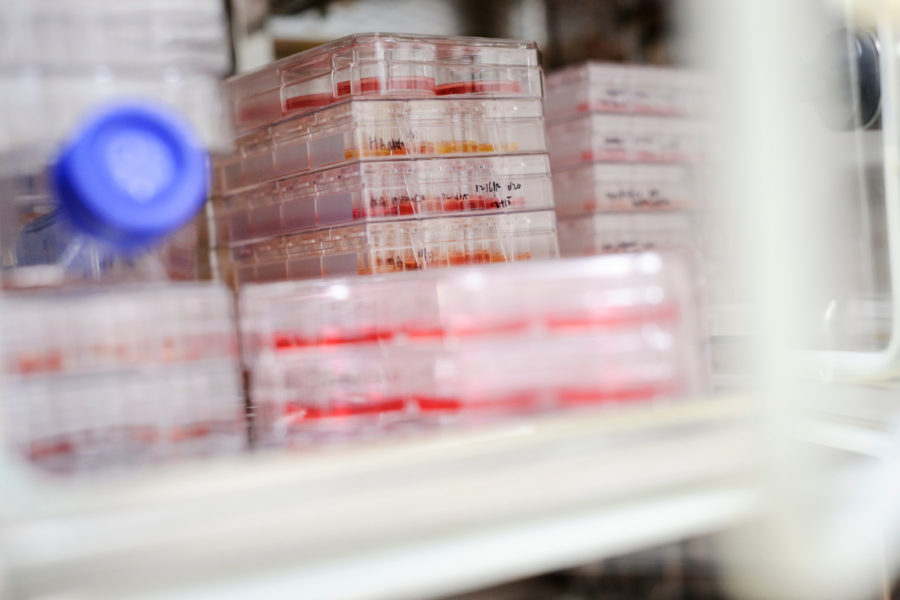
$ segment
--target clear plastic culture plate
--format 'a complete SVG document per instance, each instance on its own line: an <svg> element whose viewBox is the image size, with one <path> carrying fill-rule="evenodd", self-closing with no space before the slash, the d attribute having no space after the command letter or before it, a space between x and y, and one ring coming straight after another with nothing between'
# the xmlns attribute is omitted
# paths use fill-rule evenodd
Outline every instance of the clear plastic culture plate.
<svg viewBox="0 0 900 600"><path fill-rule="evenodd" d="M573 119L548 125L547 133L552 165L556 168L567 167L590 162L686 163L702 162L705 158L704 145L708 126L702 121L647 116L613 115L592 113Z"/></svg>
<svg viewBox="0 0 900 600"><path fill-rule="evenodd" d="M510 154L547 152L541 99L474 99L442 99L410 100L349 100L305 116L297 117L273 127L263 129L237 139L235 153L217 160L213 170L213 193L221 193L268 181L361 159L467 156L475 154Z"/></svg>
<svg viewBox="0 0 900 600"><path fill-rule="evenodd" d="M236 363L230 361L189 365L158 366L84 376L67 376L20 379L5 382L3 408L7 439L18 456L42 470L57 473L71 473L155 463L168 460L236 453L246 448L247 440L243 392Z"/></svg>
<svg viewBox="0 0 900 600"><path fill-rule="evenodd" d="M553 176L554 199L558 217L565 217L587 213L610 211L648 211L683 210L697 206L697 184L690 168L679 165L590 163L579 167L556 171Z"/></svg>
<svg viewBox="0 0 900 600"><path fill-rule="evenodd" d="M655 67L591 62L587 62L548 74L546 78L546 110L547 118L554 121L571 117L577 114L593 112L697 117L705 114L706 108L704 78L699 74L691 71L665 67Z"/></svg>
<svg viewBox="0 0 900 600"><path fill-rule="evenodd" d="M103 83L109 85L109 70L124 67L161 70L165 67L224 74L229 70L229 45L224 6L217 0L143 0L140 4L103 0L80 0L76 2L53 0L30 0L0 14L0 26L4 31L5 45L0 64L21 67L28 64L51 65L58 69L69 66L70 77L84 69L85 63L103 66L100 70L108 74ZM177 78L178 72L168 74L169 79Z"/></svg>
<svg viewBox="0 0 900 600"><path fill-rule="evenodd" d="M665 286L659 289L659 257L643 259L648 264L635 266L632 254L588 259L572 259L496 267L471 267L412 274L399 274L244 286L240 293L242 345L246 364L252 364L260 354L278 354L304 348L412 342L448 339L462 340L498 336L550 336L574 328L583 333L599 328L606 331L627 328L649 322L668 323L678 319L680 296L689 285L678 266L666 267ZM479 295L491 298L490 302L471 301ZM627 278L616 270L631 269Z"/></svg>
<svg viewBox="0 0 900 600"><path fill-rule="evenodd" d="M559 219L558 226L561 256L573 256L650 251L698 251L698 225L689 213L676 211L662 212L647 212L597 213Z"/></svg>
<svg viewBox="0 0 900 600"><path fill-rule="evenodd" d="M701 346L691 305L688 272L678 258L645 253L492 267L475 267L410 275L397 275L246 286L240 297L244 359L251 375L251 389L261 437L270 442L311 441L323 436L359 436L405 427L580 406L676 398L696 390L701 381Z"/></svg>
<svg viewBox="0 0 900 600"><path fill-rule="evenodd" d="M467 217L446 217L377 222L360 225L348 225L277 237L269 240L233 247L229 268L234 270L233 279L237 284L353 274L369 274L416 270L472 264L513 262L558 257L555 213L551 210L542 210Z"/></svg>
<svg viewBox="0 0 900 600"><path fill-rule="evenodd" d="M394 430L584 406L614 405L679 398L696 389L696 374L684 355L695 355L696 348L677 347L675 341L685 343L679 323L649 324L624 330L582 332L571 329L540 338L496 336L450 342L380 344L310 348L262 358L251 367L251 393L257 430L262 443L279 443L286 440L311 442L345 436L362 437Z"/></svg>
<svg viewBox="0 0 900 600"><path fill-rule="evenodd" d="M490 96L542 97L542 77L537 46L533 42L480 38L425 36L377 33L364 33L349 36L275 62L250 73L231 78L225 83L231 99L234 123L239 132L251 131L271 124L291 115L307 113L350 97L371 96L381 97Z"/></svg>
<svg viewBox="0 0 900 600"><path fill-rule="evenodd" d="M57 289L7 294L0 301L4 333L0 346L5 377L29 378L63 374L80 374L222 360L233 360L236 356L236 341L233 323L233 301L231 293L226 287L207 283L179 283L170 284L105 288Z"/></svg>
<svg viewBox="0 0 900 600"><path fill-rule="evenodd" d="M323 227L378 220L521 211L554 208L549 161L546 155L514 155L456 159L433 159L367 162L358 162L345 166L292 177L213 199L217 246L222 246Z"/></svg>
<svg viewBox="0 0 900 600"><path fill-rule="evenodd" d="M72 472L151 462L166 459L237 451L246 446L245 410L238 358L232 293L222 285L184 283L103 288L69 288L11 293L0 299L4 334L0 348L0 392L7 435L17 453L36 466L54 472Z"/></svg>

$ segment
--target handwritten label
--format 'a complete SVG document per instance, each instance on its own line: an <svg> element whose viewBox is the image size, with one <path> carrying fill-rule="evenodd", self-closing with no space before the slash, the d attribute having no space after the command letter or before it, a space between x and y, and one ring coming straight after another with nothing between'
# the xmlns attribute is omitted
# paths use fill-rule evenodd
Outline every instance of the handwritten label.
<svg viewBox="0 0 900 600"><path fill-rule="evenodd" d="M617 203L623 201L630 202L632 206L637 207L647 208L668 206L672 204L672 200L662 194L659 189L653 188L647 191L631 188L625 188L606 193L606 198L613 203Z"/></svg>
<svg viewBox="0 0 900 600"><path fill-rule="evenodd" d="M655 244L647 242L629 241L623 241L615 243L606 243L601 246L601 251L607 253L614 253L633 252L652 249L655 247Z"/></svg>
<svg viewBox="0 0 900 600"><path fill-rule="evenodd" d="M401 154L406 153L407 149L405 142L399 139L389 139L386 141L380 137L369 137L367 141L367 146L370 151L381 152L389 152L393 154Z"/></svg>
<svg viewBox="0 0 900 600"><path fill-rule="evenodd" d="M475 192L481 192L494 193L501 189L501 184L496 181L491 181L485 184L475 184Z"/></svg>
<svg viewBox="0 0 900 600"><path fill-rule="evenodd" d="M475 191L485 193L496 194L502 190L511 191L517 191L522 189L522 183L515 181L508 181L505 185L499 181L492 180L482 184L475 184Z"/></svg>

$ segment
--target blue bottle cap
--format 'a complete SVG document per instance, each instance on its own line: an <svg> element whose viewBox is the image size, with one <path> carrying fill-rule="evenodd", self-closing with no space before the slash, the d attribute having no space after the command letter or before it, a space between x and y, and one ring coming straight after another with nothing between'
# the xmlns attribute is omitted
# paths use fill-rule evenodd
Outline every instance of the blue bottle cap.
<svg viewBox="0 0 900 600"><path fill-rule="evenodd" d="M206 198L208 182L206 153L188 125L176 114L162 106L141 102L129 102L109 105L93 114L63 148L53 169L53 179L61 209L79 229L122 250L144 246L187 223L201 208Z"/></svg>

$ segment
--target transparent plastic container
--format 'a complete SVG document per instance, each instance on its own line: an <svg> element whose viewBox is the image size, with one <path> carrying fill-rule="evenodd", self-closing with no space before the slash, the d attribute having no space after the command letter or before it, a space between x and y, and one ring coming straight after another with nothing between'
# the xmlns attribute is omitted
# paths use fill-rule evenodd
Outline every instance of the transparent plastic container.
<svg viewBox="0 0 900 600"><path fill-rule="evenodd" d="M252 369L254 412L259 444L263 446L286 444L318 444L375 437L391 430L411 429L420 424L412 399L418 387L415 382L427 373L428 356L401 351L386 351L376 345L341 347L329 353L318 351L298 352L283 356L262 358Z"/></svg>
<svg viewBox="0 0 900 600"><path fill-rule="evenodd" d="M437 61L435 68L437 84L435 90L437 95L517 96L543 97L542 76L538 46L533 42L479 38L464 38L438 39L434 38L433 42L437 49Z"/></svg>
<svg viewBox="0 0 900 600"><path fill-rule="evenodd" d="M236 153L217 162L214 169L213 191L220 193L291 175L361 159L374 159L392 157L455 157L477 154L506 154L547 152L541 99L441 99L419 100L349 100L236 139Z"/></svg>
<svg viewBox="0 0 900 600"><path fill-rule="evenodd" d="M486 413L507 415L578 406L605 405L682 397L693 389L673 346L679 328L663 321L644 324L644 328L602 331L596 330L579 335L571 331L537 340L494 340L465 343L440 353L432 366L432 377L423 380L430 386L417 394L416 408L423 413L422 419L445 418L449 415L462 420L486 418Z"/></svg>
<svg viewBox="0 0 900 600"><path fill-rule="evenodd" d="M692 283L683 277L684 265L678 256L656 257L630 277L616 274L616 269L626 270L640 255L625 255L513 265L501 268L468 267L463 269L410 274L278 283L245 286L240 293L242 349L245 364L253 364L263 356L314 347L326 348L449 339L460 340L500 335L507 337L544 335L573 326L583 332L595 328L631 326L649 321L667 321L680 315L682 295L689 291ZM635 288L652 287L658 276L653 265L661 261L673 265L671 287L644 296ZM548 281L565 282L565 293L549 285ZM490 302L472 301L474 297L492 298Z"/></svg>
<svg viewBox="0 0 900 600"><path fill-rule="evenodd" d="M698 186L693 171L688 167L677 165L590 163L579 167L556 170L553 175L554 200L559 218L597 212L686 210L690 208L699 208L697 194Z"/></svg>
<svg viewBox="0 0 900 600"><path fill-rule="evenodd" d="M696 117L706 114L706 104L704 100L705 85L702 75L691 71L668 68L589 62L548 74L546 80L546 113L548 119L554 121L569 118L580 113L622 113L685 117Z"/></svg>
<svg viewBox="0 0 900 600"><path fill-rule="evenodd" d="M82 374L183 363L233 360L236 354L232 303L228 293L217 285L180 283L175 285L124 286L118 289L99 287L94 291L70 289L14 294L1 302L8 316L3 319L2 359L4 372L19 378L57 374Z"/></svg>
<svg viewBox="0 0 900 600"><path fill-rule="evenodd" d="M207 284L161 284L24 291L0 298L0 322L5 335L0 342L0 387L5 435L15 453L42 470L60 473L75 473L162 462L166 460L235 453L244 449L247 443L244 399L237 354L232 295L226 287Z"/></svg>
<svg viewBox="0 0 900 600"><path fill-rule="evenodd" d="M699 228L695 217L689 213L678 211L657 211L651 212L595 213L559 219L558 226L561 256L573 256L650 251L686 251L692 253L698 251L697 239Z"/></svg>
<svg viewBox="0 0 900 600"><path fill-rule="evenodd" d="M578 406L618 405L682 397L703 387L702 351L686 268L678 258L644 254L511 265L504 268L468 268L419 274L249 286L241 290L241 333L260 439L269 444L303 444L336 438L359 437L457 422L468 422Z"/></svg>
<svg viewBox="0 0 900 600"><path fill-rule="evenodd" d="M149 375L138 371L123 371L88 380L78 378L15 382L6 386L5 419L14 424L5 434L15 453L40 470L63 474L72 474L156 464L168 461L235 454L247 448L243 401L238 372L233 365L209 365L192 368L171 368Z"/></svg>
<svg viewBox="0 0 900 600"><path fill-rule="evenodd" d="M90 279L134 273L143 278L166 278L166 268L155 249L168 236L192 220L204 204L208 188L207 153L190 127L180 116L160 105L137 100L106 105L94 111L60 146L48 167L32 170L47 159L42 153L11 152L0 179L0 248L4 279L14 285Z"/></svg>
<svg viewBox="0 0 900 600"><path fill-rule="evenodd" d="M222 278L237 284L346 275L395 272L484 263L503 263L558 257L555 214L551 209L481 216L399 220L336 227L277 237L264 241L240 245L220 253Z"/></svg>
<svg viewBox="0 0 900 600"><path fill-rule="evenodd" d="M88 112L98 105L123 98L141 98L165 104L186 118L209 148L226 150L230 142L229 122L221 98L220 79L230 68L228 32L222 3L218 0L183 2L168 0L144 0L135 3L116 0L29 0L25 2L6 2L0 9L0 36L2 40L0 88L0 149L4 151L56 144L73 130Z"/></svg>
<svg viewBox="0 0 900 600"><path fill-rule="evenodd" d="M232 103L233 120L239 133L253 131L289 116L306 113L350 97L371 96L426 97L438 95L523 96L538 98L542 97L542 78L537 47L533 42L476 38L430 37L397 34L369 33L349 36L278 61L251 73L231 78L226 84Z"/></svg>
<svg viewBox="0 0 900 600"><path fill-rule="evenodd" d="M390 342L397 336L421 340L442 339L445 334L438 303L436 280L444 273L438 270L414 274L347 278L299 282L285 282L246 286L240 290L241 346L245 365L254 365L265 354L277 354L310 347L360 346Z"/></svg>
<svg viewBox="0 0 900 600"><path fill-rule="evenodd" d="M0 24L4 29L4 51L0 60L12 64L32 62L57 65L71 65L102 62L126 65L162 65L179 64L198 70L220 71L227 68L228 44L225 34L223 9L219 0L196 0L186 3L175 0L142 0L127 6L115 0L33 0L5 6L0 16Z"/></svg>
<svg viewBox="0 0 900 600"><path fill-rule="evenodd" d="M389 433L427 429L441 425L469 423L577 407L622 406L635 402L661 401L681 397L697 388L685 371L685 363L672 346L680 328L677 324L645 324L644 328L578 335L570 333L540 339L495 337L450 344L379 346L344 346L327 351L314 348L262 358L251 371L252 394L261 444L313 444L349 438L358 439Z"/></svg>
<svg viewBox="0 0 900 600"><path fill-rule="evenodd" d="M592 113L576 118L550 124L547 129L548 142L553 167L566 167L591 162L699 163L705 160L705 139L708 133L708 125L705 121L647 116L614 115Z"/></svg>
<svg viewBox="0 0 900 600"><path fill-rule="evenodd" d="M213 198L216 245L222 246L323 227L355 223L425 217L517 212L554 208L549 161L546 155L536 154L455 159L435 159L364 162L293 177Z"/></svg>

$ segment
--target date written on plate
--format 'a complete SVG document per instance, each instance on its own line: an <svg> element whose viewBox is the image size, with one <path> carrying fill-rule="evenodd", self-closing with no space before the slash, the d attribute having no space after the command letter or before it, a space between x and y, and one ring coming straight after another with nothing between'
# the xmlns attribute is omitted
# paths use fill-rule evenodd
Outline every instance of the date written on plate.
<svg viewBox="0 0 900 600"><path fill-rule="evenodd" d="M505 208L511 206L513 197L512 192L521 190L522 184L514 181L510 181L504 185L502 182L492 180L482 184L476 182L475 187L475 193L492 194L497 198L490 204L494 208ZM503 197L504 191L509 193Z"/></svg>
<svg viewBox="0 0 900 600"><path fill-rule="evenodd" d="M482 184L475 183L475 191L478 192L493 193L502 192L505 187L506 192L516 191L521 189L521 183L511 181L504 186L501 182L496 181L492 181Z"/></svg>

